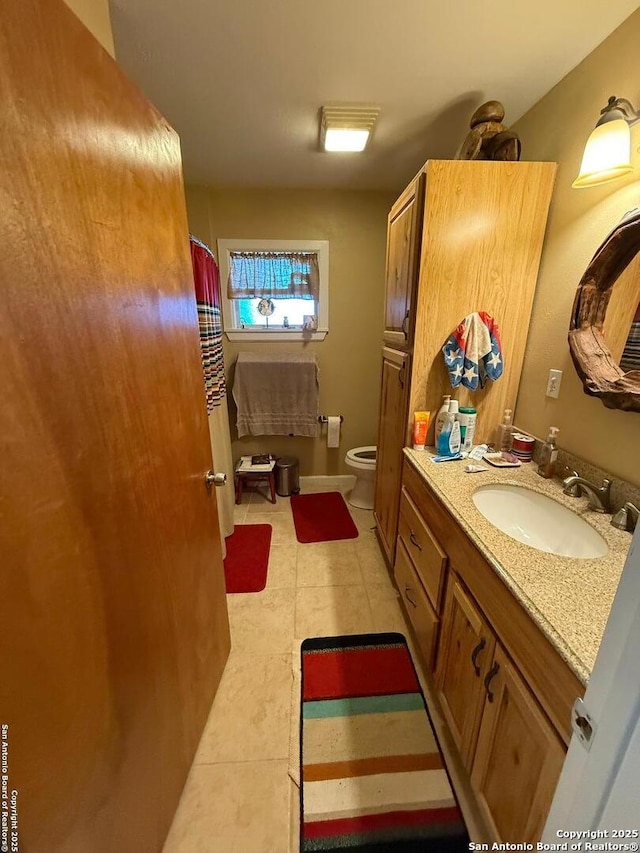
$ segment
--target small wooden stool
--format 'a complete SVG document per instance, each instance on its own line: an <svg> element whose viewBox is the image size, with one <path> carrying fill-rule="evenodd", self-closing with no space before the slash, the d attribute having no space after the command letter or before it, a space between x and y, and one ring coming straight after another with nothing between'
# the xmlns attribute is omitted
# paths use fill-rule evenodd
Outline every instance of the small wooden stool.
<svg viewBox="0 0 640 853"><path fill-rule="evenodd" d="M243 487L248 486L250 482L268 480L272 503L276 504L275 475L275 470L269 471L252 472L248 471L236 471L236 504L240 504L242 499Z"/></svg>

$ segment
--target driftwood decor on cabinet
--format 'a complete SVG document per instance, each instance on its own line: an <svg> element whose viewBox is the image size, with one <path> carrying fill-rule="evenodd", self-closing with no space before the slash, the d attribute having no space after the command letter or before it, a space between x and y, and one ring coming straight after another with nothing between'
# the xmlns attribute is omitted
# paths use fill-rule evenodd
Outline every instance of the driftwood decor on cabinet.
<svg viewBox="0 0 640 853"><path fill-rule="evenodd" d="M574 301L568 338L571 355L577 372L581 379L586 394L600 398L604 405L609 408L640 412L640 370L623 371L616 361L604 332L605 318L615 284L640 251L640 208L628 213L610 233L595 253L580 281ZM632 316L637 306L637 302L630 306Z"/></svg>

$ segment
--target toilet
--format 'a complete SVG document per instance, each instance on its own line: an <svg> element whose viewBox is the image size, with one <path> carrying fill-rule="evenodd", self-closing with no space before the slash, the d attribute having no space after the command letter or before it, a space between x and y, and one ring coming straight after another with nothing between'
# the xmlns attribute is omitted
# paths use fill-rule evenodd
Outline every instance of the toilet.
<svg viewBox="0 0 640 853"><path fill-rule="evenodd" d="M350 449L345 456L345 464L352 474L356 476L356 482L354 487L347 499L352 506L372 511L374 503L374 486L376 466L376 446L366 446Z"/></svg>

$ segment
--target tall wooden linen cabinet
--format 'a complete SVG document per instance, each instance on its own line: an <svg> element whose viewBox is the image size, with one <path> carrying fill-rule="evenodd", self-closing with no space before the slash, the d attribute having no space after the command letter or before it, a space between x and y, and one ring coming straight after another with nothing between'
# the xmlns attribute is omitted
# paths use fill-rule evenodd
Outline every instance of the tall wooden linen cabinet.
<svg viewBox="0 0 640 853"><path fill-rule="evenodd" d="M403 449L410 441L414 411L427 410L433 413L428 442L433 442L433 421L445 393L452 393L461 404L477 408L476 442L488 440L504 409L515 405L556 167L552 162L429 161L393 205L388 220L385 321L374 511L379 541L390 565L394 564ZM487 311L497 321L500 331L504 368L501 378L472 393L462 387L452 390L441 350L445 341L464 317L475 311Z"/></svg>

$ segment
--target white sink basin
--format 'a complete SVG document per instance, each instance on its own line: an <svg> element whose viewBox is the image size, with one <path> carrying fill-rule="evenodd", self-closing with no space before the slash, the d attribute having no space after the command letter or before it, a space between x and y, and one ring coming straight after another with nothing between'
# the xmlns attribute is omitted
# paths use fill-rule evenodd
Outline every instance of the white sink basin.
<svg viewBox="0 0 640 853"><path fill-rule="evenodd" d="M541 551L561 556L586 559L602 557L608 553L608 545L598 532L579 516L558 502L542 494L516 485L494 484L480 487L473 495L474 504L489 522L512 538Z"/></svg>

